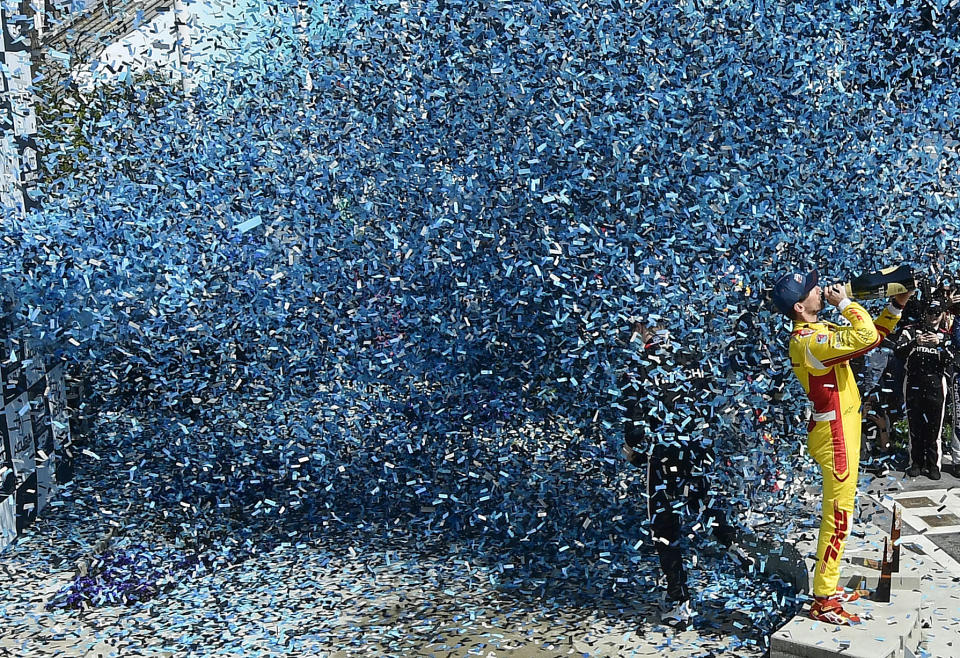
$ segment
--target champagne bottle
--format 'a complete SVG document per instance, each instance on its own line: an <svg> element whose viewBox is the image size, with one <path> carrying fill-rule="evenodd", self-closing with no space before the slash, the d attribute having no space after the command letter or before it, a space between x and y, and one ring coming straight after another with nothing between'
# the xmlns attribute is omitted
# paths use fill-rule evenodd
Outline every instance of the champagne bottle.
<svg viewBox="0 0 960 658"><path fill-rule="evenodd" d="M902 265L883 269L878 272L865 273L854 278L849 282L845 284L847 295L852 299L864 300L890 297L917 289L917 283L911 267L907 265Z"/></svg>

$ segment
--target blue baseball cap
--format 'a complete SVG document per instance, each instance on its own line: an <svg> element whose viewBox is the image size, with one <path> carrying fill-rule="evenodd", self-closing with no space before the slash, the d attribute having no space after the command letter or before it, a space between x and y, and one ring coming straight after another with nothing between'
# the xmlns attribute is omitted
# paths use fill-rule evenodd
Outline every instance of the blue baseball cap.
<svg viewBox="0 0 960 658"><path fill-rule="evenodd" d="M813 270L806 274L796 273L786 274L779 279L773 287L772 300L777 309L782 313L789 316L792 312L795 304L805 299L811 290L818 285L819 276L817 270Z"/></svg>

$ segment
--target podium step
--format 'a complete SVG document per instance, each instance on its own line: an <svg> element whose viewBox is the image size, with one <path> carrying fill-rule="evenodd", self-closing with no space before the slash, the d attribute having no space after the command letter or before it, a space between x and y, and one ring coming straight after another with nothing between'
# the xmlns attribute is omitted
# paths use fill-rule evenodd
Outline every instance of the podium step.
<svg viewBox="0 0 960 658"><path fill-rule="evenodd" d="M850 536L840 568L840 585L850 588L875 589L879 581L880 565L882 558L884 532L866 523L862 528L860 536ZM909 590L920 589L922 576L930 571L932 559L917 547L911 537L905 537L901 544L899 570L891 575L891 588L895 590ZM814 576L817 565L816 560L816 541L809 541L802 546L807 572L807 592L812 592Z"/></svg>
<svg viewBox="0 0 960 658"><path fill-rule="evenodd" d="M845 555L841 562L840 575L840 585L853 589L876 589L879 582L880 574L879 564L881 555ZM921 577L930 569L924 561L902 551L900 560L899 571L891 574L891 589L896 590L913 590L921 588ZM816 565L816 561L808 558L808 592L812 592Z"/></svg>
<svg viewBox="0 0 960 658"><path fill-rule="evenodd" d="M954 582L944 580L933 584L924 594L922 614L927 623L923 631L923 641L920 646L921 651L918 655L932 658L960 656L960 594Z"/></svg>
<svg viewBox="0 0 960 658"><path fill-rule="evenodd" d="M770 649L770 658L824 658L841 655L846 658L907 658L916 655L921 641L921 592L912 590L893 591L889 604L863 600L849 604L849 610L858 612L864 622L854 627L840 627L811 620L806 615L809 605L796 617L771 636Z"/></svg>

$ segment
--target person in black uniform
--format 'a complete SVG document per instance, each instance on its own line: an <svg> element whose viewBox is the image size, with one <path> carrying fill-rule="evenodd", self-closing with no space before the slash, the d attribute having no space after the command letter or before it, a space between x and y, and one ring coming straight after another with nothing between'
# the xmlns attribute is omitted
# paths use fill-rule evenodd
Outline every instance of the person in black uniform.
<svg viewBox="0 0 960 658"><path fill-rule="evenodd" d="M689 349L675 349L667 330L649 330L637 323L631 342L630 363L622 381L625 438L624 455L632 465L646 470L648 513L652 537L667 584L668 611L660 619L672 627L685 627L696 614L691 605L680 545L681 533L681 512L697 517L692 529L708 528L741 568L752 563L750 556L736 543L737 533L718 506L706 476L714 461L709 431L714 412L705 398L710 389L701 365L701 356Z"/></svg>
<svg viewBox="0 0 960 658"><path fill-rule="evenodd" d="M897 351L904 364L904 396L906 404L909 435L910 466L906 472L908 476L915 477L924 474L934 480L940 480L942 455L941 436L948 397L948 382L953 378L955 354L949 335L945 327L945 311L942 298L933 297L923 310L920 321L904 329L898 342Z"/></svg>
<svg viewBox="0 0 960 658"><path fill-rule="evenodd" d="M947 316L951 340L950 341L955 356L953 377L950 382L951 417L952 431L950 439L950 452L952 460L952 474L956 477L960 477L960 362L960 310L960 290L955 289L947 292Z"/></svg>

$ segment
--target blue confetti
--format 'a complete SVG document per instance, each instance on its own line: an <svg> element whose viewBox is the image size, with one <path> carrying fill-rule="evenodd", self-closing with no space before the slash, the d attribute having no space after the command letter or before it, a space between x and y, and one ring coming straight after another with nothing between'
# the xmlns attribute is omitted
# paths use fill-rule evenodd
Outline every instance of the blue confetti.
<svg viewBox="0 0 960 658"><path fill-rule="evenodd" d="M144 604L165 599L174 580L209 584L217 568L259 569L254 558L318 540L359 549L374 575L400 564L415 569L437 554L449 556L433 575L422 574L437 598L461 596L460 580L544 609L591 609L600 601L651 603L657 573L642 479L622 458L625 381L641 370L692 396L687 409L661 410L655 396L640 396L651 440L703 440L716 452L711 482L735 526L773 541L796 530L807 514L799 495L815 467L800 455L803 401L785 358L786 325L765 303L768 285L781 272L814 265L833 280L902 261L925 271L944 253L954 269L958 243L956 128L959 117L957 8L824 3L571 2L357 2L292 3L255 0L206 36L224 48L204 60L195 46L195 86L124 70L118 86L103 63L82 62L91 79L38 80L41 208L0 221L4 297L39 350L69 360L73 378L90 383L78 480L91 491L69 501L92 515L74 524L115 523L132 539L149 528L155 538L97 551L91 571L63 586L53 608ZM703 603L735 618L741 646L756 649L798 601L754 574L733 574L697 530L692 553L705 553L691 574ZM639 354L632 328L638 320L670 329L672 340L700 356L696 378ZM196 640L165 638L176 654ZM709 408L712 419L705 428L695 415ZM346 589L374 579L362 571Z"/></svg>

